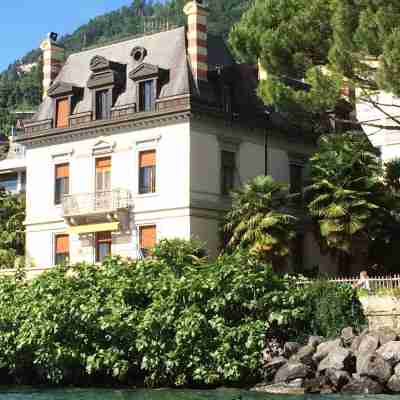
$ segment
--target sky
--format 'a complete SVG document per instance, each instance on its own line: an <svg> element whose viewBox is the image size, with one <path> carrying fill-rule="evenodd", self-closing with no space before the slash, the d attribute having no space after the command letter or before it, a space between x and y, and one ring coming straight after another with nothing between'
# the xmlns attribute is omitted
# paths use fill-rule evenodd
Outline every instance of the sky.
<svg viewBox="0 0 400 400"><path fill-rule="evenodd" d="M40 42L45 38L47 33L51 31L63 34L71 32L94 17L116 9L124 5L128 6L132 4L132 0L68 0L64 1L60 0L0 0L0 71L4 70L7 66L23 56L29 51L35 48L39 47Z"/></svg>

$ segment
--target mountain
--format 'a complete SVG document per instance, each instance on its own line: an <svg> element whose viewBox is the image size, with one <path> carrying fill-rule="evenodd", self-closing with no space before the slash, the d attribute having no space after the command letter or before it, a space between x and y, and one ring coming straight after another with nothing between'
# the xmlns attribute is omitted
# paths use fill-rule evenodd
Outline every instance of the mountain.
<svg viewBox="0 0 400 400"><path fill-rule="evenodd" d="M67 54L78 51L84 48L102 44L109 41L131 35L140 34L154 26L162 24L182 25L186 22L183 13L183 8L188 0L168 0L163 3L146 0L134 0L131 6L123 7L93 19L73 32L60 38L60 42L67 48ZM40 59L41 53L40 49L33 49L19 60L10 65L6 71L0 73L0 132L7 133L15 122L12 111L35 109L41 102L41 63ZM238 21L244 11L252 0L209 0L208 4L210 9L209 27L210 32L221 35L226 39L233 24Z"/></svg>

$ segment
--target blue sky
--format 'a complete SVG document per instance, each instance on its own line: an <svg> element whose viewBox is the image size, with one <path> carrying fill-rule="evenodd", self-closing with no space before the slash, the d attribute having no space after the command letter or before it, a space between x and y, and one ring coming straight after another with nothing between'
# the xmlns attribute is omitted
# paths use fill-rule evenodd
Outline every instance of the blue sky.
<svg viewBox="0 0 400 400"><path fill-rule="evenodd" d="M118 8L124 5L128 5L132 4L132 0L68 0L64 1L56 0L0 0L0 72L8 66L8 65L24 55L30 50L39 46L41 40L51 31L57 32L62 34L66 33L70 33L93 17Z"/></svg>

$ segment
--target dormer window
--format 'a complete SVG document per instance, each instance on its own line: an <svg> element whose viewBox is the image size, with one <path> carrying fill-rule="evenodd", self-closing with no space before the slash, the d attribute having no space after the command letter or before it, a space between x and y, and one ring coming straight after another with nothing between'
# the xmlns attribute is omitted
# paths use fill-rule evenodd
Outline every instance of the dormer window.
<svg viewBox="0 0 400 400"><path fill-rule="evenodd" d="M109 90L98 90L95 94L95 119L97 120L108 119L110 118L111 106L109 92Z"/></svg>
<svg viewBox="0 0 400 400"><path fill-rule="evenodd" d="M140 112L144 112L153 111L155 107L155 100L156 96L155 87L155 80L147 80L145 81L139 82L138 86L139 92L139 101L138 108Z"/></svg>
<svg viewBox="0 0 400 400"><path fill-rule="evenodd" d="M61 81L57 81L51 86L48 91L48 96L53 98L54 104L54 115L53 119L55 128L64 129L69 127L69 118L72 113L75 106L77 102L81 99L83 92L83 88L77 87L72 84Z"/></svg>

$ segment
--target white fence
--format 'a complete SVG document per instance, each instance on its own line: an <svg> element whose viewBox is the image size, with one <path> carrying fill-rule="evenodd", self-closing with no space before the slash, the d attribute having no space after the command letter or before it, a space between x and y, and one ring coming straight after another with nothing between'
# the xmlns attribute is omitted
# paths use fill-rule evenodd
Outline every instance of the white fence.
<svg viewBox="0 0 400 400"><path fill-rule="evenodd" d="M381 289L395 289L400 288L400 275L393 275L391 276L378 276L369 278L370 290L375 291ZM353 277L349 277L330 279L329 282L340 283L345 283L352 284L360 279L357 275Z"/></svg>

